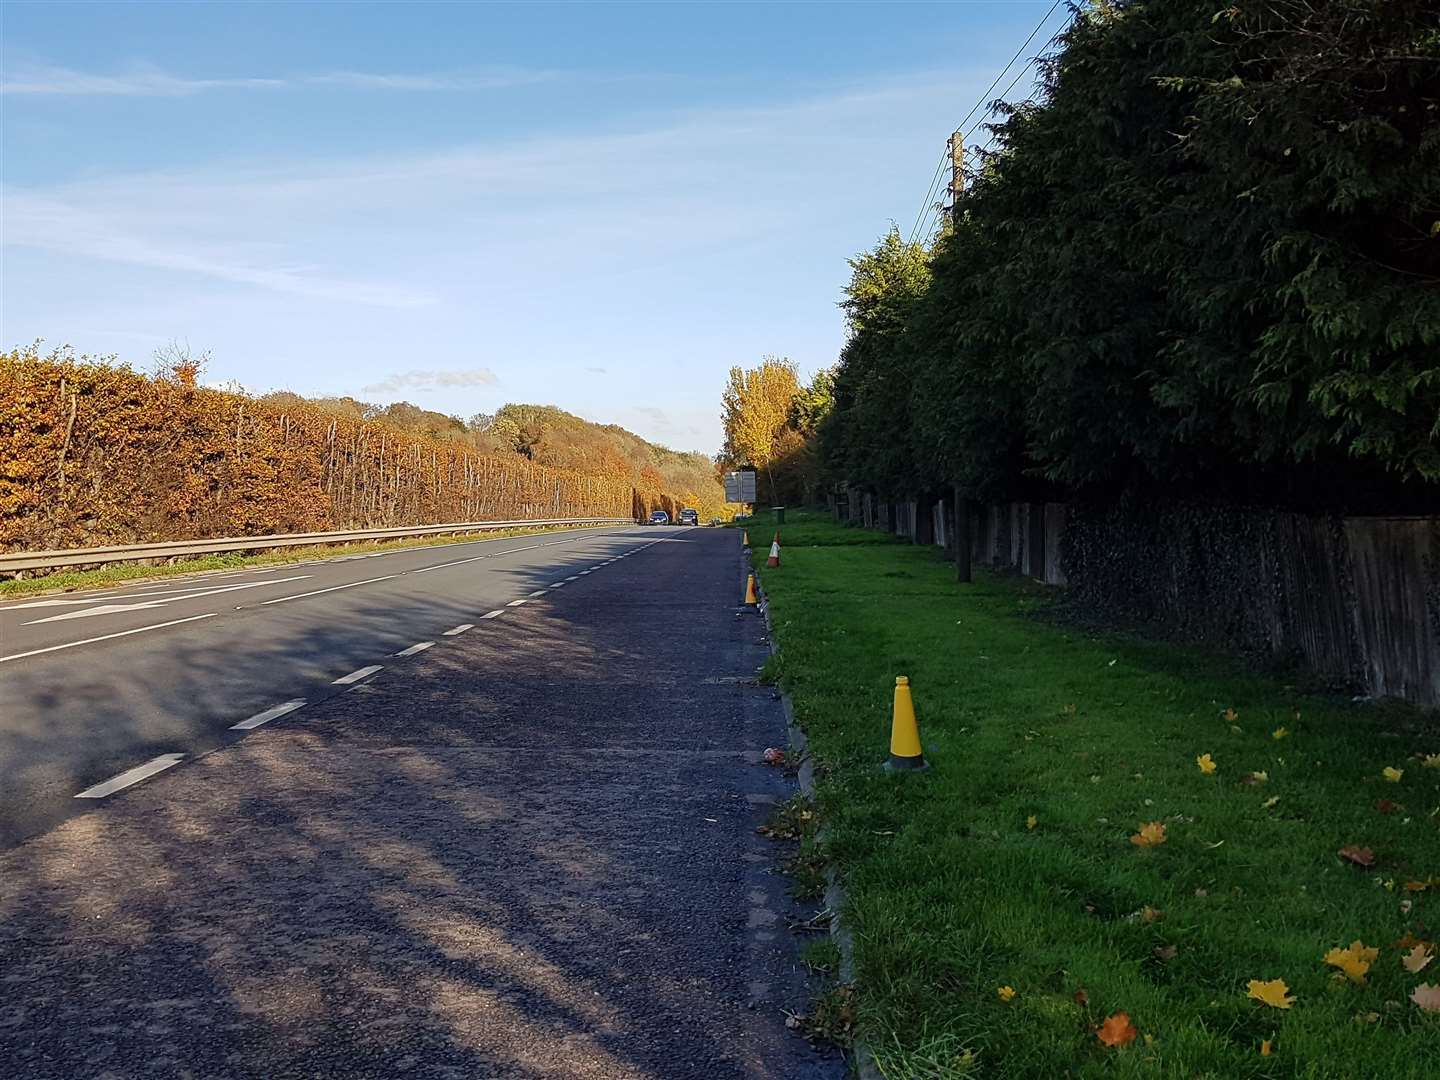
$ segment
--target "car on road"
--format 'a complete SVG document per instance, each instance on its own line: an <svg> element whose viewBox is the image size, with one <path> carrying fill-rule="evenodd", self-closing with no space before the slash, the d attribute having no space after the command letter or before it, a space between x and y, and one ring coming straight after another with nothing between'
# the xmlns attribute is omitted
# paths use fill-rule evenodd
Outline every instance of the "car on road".
<svg viewBox="0 0 1440 1080"><path fill-rule="evenodd" d="M668 525L670 520L667 512L663 510L654 510L650 514L646 524L651 525Z"/></svg>
<svg viewBox="0 0 1440 1080"><path fill-rule="evenodd" d="M691 508L682 508L677 515L676 525L680 525L699 526L699 521L698 510Z"/></svg>

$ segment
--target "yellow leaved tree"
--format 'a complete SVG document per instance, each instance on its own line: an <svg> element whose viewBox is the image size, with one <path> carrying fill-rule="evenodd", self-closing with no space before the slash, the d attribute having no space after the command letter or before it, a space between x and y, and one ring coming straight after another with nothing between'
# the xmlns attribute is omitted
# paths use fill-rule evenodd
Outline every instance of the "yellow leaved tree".
<svg viewBox="0 0 1440 1080"><path fill-rule="evenodd" d="M788 448L786 436L789 431L792 405L800 389L796 366L787 359L766 355L759 367L748 369L732 366L722 402L722 421L725 435L724 458L733 465L747 465L765 473L772 503L776 497L773 469L775 463Z"/></svg>

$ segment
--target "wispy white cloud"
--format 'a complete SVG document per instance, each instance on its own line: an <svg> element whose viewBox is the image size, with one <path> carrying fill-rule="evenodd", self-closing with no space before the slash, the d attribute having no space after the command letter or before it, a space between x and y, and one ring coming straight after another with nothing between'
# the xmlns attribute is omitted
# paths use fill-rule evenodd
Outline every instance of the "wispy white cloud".
<svg viewBox="0 0 1440 1080"><path fill-rule="evenodd" d="M434 302L432 294L408 287L334 277L312 267L292 264L262 265L249 252L256 245L233 241L198 243L173 236L180 229L167 230L172 236L145 236L145 215L132 215L9 190L2 192L4 244L124 264L193 274L277 291L295 296L393 308L415 308Z"/></svg>
<svg viewBox="0 0 1440 1080"><path fill-rule="evenodd" d="M431 391L441 389L472 388L490 386L498 384L498 377L487 367L465 370L439 371L413 370L392 375L379 382L363 387L363 392L369 394L392 394L404 391Z"/></svg>
<svg viewBox="0 0 1440 1080"><path fill-rule="evenodd" d="M281 90L308 87L327 87L404 92L458 92L488 90L530 85L558 78L557 72L509 68L478 72L434 73L376 73L352 71L337 71L279 77L198 77L178 75L150 65L140 65L115 74L92 73L47 65L26 67L8 72L0 83L0 95L75 96L185 97L211 91L236 90Z"/></svg>

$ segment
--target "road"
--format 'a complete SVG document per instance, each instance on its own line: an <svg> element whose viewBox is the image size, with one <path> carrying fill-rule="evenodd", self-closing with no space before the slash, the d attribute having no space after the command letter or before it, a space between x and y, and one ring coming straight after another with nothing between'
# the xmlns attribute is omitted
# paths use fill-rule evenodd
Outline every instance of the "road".
<svg viewBox="0 0 1440 1080"><path fill-rule="evenodd" d="M318 702L344 689L332 681L369 665L399 665L394 653L424 640L442 640L446 630L470 622L656 540L658 530L625 528L555 532L174 578L126 587L45 596L0 605L0 848L24 838L83 808L75 794L162 755L195 756L243 736L230 726L290 701Z"/></svg>
<svg viewBox="0 0 1440 1080"><path fill-rule="evenodd" d="M25 650L7 634L4 656L206 613L213 617L0 663L10 699L42 711L15 689L16 675L35 692L46 673L65 680L45 692L56 726L82 741L106 742L66 787L102 781L156 752L184 755L163 771L112 793L0 852L0 1076L47 1080L184 1078L559 1078L563 1080L840 1080L845 1065L787 1030L787 1013L806 1009L809 988L787 923L815 913L790 899L778 863L785 850L755 832L794 783L762 762L763 750L786 739L780 702L753 677L767 655L762 620L738 603L743 575L737 535L716 529L629 529L481 544L203 579L206 589L266 582L201 597L195 581L107 594L101 608L172 590L191 593L155 607L36 624L33 615L86 607L8 608ZM80 759L34 727L32 744L73 772ZM228 725L303 697L305 705L238 732ZM85 709L68 706L71 688L83 688Z"/></svg>

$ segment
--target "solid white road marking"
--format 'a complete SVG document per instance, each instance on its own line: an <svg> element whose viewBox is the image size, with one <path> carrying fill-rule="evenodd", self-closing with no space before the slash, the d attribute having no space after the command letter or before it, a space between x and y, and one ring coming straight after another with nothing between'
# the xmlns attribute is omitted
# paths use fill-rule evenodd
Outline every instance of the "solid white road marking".
<svg viewBox="0 0 1440 1080"><path fill-rule="evenodd" d="M333 681L333 684L340 685L352 684L367 677L372 674L381 670L383 666L379 665L372 665L357 670L350 673Z"/></svg>
<svg viewBox="0 0 1440 1080"><path fill-rule="evenodd" d="M394 574L373 578L305 593L292 595L262 602L262 606L266 606L295 599L308 597L390 579L400 575Z"/></svg>
<svg viewBox="0 0 1440 1080"><path fill-rule="evenodd" d="M465 559L439 564L429 566L410 571L414 574L422 573L437 569L458 565L489 558L488 554Z"/></svg>
<svg viewBox="0 0 1440 1080"><path fill-rule="evenodd" d="M147 631L213 617L218 613L208 613L182 619L174 620L95 637L6 656L0 658L0 663L115 638L127 636Z"/></svg>
<svg viewBox="0 0 1440 1080"><path fill-rule="evenodd" d="M432 641L424 641L411 646L395 654L398 657L405 657L415 655L432 647L435 643Z"/></svg>
<svg viewBox="0 0 1440 1080"><path fill-rule="evenodd" d="M504 609L495 609L479 617L482 619L493 619L504 614Z"/></svg>
<svg viewBox="0 0 1440 1080"><path fill-rule="evenodd" d="M474 627L474 624L465 623L467 624L461 624L444 632L442 636L455 636L465 632Z"/></svg>
<svg viewBox="0 0 1440 1080"><path fill-rule="evenodd" d="M306 699L293 699L256 714L231 726L231 730L251 730L300 708L306 704Z"/></svg>
<svg viewBox="0 0 1440 1080"><path fill-rule="evenodd" d="M513 600L507 603L506 607L517 607L528 603L528 598L519 599Z"/></svg>
<svg viewBox="0 0 1440 1080"><path fill-rule="evenodd" d="M300 575L289 578L267 581L241 583L200 590L187 591L171 597L143 599L133 603L105 604L78 611L72 611L29 622L24 625L70 620L108 614L154 608L185 599L195 598L308 578L311 575Z"/></svg>
<svg viewBox="0 0 1440 1080"><path fill-rule="evenodd" d="M171 753L158 756L143 764L121 773L110 779L86 789L73 798L96 799L103 798L178 764L185 756L181 753Z"/></svg>

